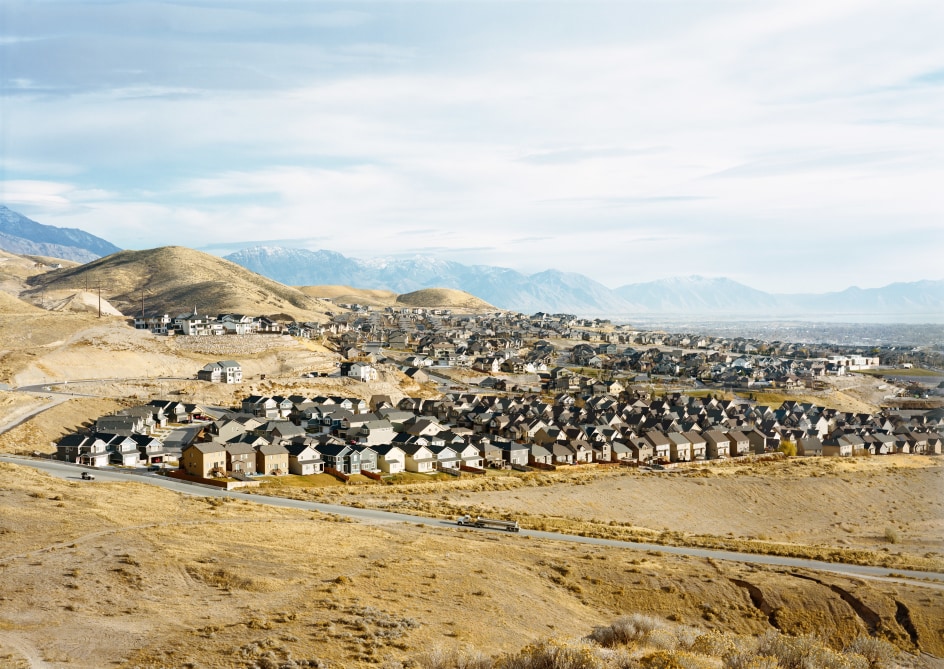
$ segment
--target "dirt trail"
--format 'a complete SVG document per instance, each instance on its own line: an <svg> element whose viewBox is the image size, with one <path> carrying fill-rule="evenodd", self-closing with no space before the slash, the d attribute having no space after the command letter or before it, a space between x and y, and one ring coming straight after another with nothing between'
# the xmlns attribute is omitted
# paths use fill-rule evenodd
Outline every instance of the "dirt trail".
<svg viewBox="0 0 944 669"><path fill-rule="evenodd" d="M0 648L6 647L11 648L26 662L26 666L30 669L53 669L50 665L43 660L40 651L28 641L9 632L4 632L0 631ZM14 664L14 668L20 665Z"/></svg>
<svg viewBox="0 0 944 669"><path fill-rule="evenodd" d="M5 422L0 422L0 435L12 429L35 416L53 407L63 403L70 399L70 395L52 395L48 401L41 405L32 407L24 407L5 417Z"/></svg>

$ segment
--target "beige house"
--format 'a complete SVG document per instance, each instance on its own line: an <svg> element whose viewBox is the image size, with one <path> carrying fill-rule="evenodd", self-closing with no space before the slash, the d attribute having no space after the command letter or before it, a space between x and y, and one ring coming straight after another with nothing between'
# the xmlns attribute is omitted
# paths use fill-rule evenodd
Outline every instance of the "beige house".
<svg viewBox="0 0 944 669"><path fill-rule="evenodd" d="M266 443L256 447L256 470L260 473L267 475L284 475L289 473L289 452L285 447L279 444Z"/></svg>
<svg viewBox="0 0 944 669"><path fill-rule="evenodd" d="M188 475L203 478L209 478L224 475L226 470L226 452L222 444L211 442L201 442L192 444L183 449L180 460L180 465Z"/></svg>

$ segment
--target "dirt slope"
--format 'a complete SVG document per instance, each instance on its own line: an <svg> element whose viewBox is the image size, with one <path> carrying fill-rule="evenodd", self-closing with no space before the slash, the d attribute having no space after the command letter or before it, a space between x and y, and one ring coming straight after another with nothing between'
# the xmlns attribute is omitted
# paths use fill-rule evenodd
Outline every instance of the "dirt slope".
<svg viewBox="0 0 944 669"><path fill-rule="evenodd" d="M57 668L201 666L207 669L250 666L268 652L273 662L321 659L335 666L358 667L411 659L424 651L470 646L489 654L518 649L535 638L576 638L624 613L640 611L703 627L754 635L776 627L790 633L817 632L839 647L873 627L906 648L913 648L910 632L897 619L907 620L920 647L929 652L944 653L937 628L944 597L941 589L826 577L630 551L554 543L471 530L422 528L398 523L364 524L345 522L320 514L262 507L246 502L187 497L139 484L112 484L57 480L23 467L0 464L0 567L5 581L0 611L0 656L23 660L25 652Z"/></svg>

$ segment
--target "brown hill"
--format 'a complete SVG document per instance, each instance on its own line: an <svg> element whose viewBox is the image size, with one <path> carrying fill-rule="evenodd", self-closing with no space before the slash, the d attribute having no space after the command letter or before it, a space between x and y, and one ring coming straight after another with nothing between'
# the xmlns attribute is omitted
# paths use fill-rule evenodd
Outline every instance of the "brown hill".
<svg viewBox="0 0 944 669"><path fill-rule="evenodd" d="M393 306L396 302L397 294L392 291L377 289L359 289L344 285L320 285L316 286L302 286L297 289L310 297L319 298L328 298L339 303L355 303L373 306Z"/></svg>
<svg viewBox="0 0 944 669"><path fill-rule="evenodd" d="M50 271L53 264L59 264L66 267L73 267L78 263L39 256L30 256L20 255L0 250L0 291L16 296L27 289L26 280L30 277Z"/></svg>
<svg viewBox="0 0 944 669"><path fill-rule="evenodd" d="M174 314L192 310L195 306L200 313L236 312L257 315L284 313L300 320L324 321L326 304L310 297L297 290L261 276L221 258L182 247L163 247L141 251L123 251L74 268L65 268L31 277L27 280L32 288L24 296L35 296L43 290L96 290L101 285L102 296L124 314L132 315L141 311L142 297L146 311L164 311Z"/></svg>
<svg viewBox="0 0 944 669"><path fill-rule="evenodd" d="M497 310L495 307L469 293L459 290L443 288L430 288L399 295L396 300L397 303L405 306L422 307L434 307L457 308L479 310Z"/></svg>
<svg viewBox="0 0 944 669"><path fill-rule="evenodd" d="M28 303L21 300L14 296L0 290L0 314L37 314L42 311Z"/></svg>
<svg viewBox="0 0 944 669"><path fill-rule="evenodd" d="M399 295L391 291L378 289L361 289L343 285L298 286L300 291L309 296L328 298L337 303L354 303L373 306L399 306L412 307L466 309L477 311L496 311L495 307L464 291L444 288L430 288Z"/></svg>

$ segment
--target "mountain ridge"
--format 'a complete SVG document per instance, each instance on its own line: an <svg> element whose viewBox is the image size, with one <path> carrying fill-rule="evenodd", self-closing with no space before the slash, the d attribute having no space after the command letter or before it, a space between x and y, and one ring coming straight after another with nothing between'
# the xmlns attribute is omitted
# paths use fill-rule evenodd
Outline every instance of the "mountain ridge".
<svg viewBox="0 0 944 669"><path fill-rule="evenodd" d="M824 293L766 293L724 277L708 278L697 275L626 284L612 289L584 275L552 268L528 275L510 268L487 265L468 265L423 255L358 259L330 250L313 251L267 244L254 246L227 255L222 258L285 286L346 285L369 290L386 290L403 295L430 288L460 290L498 308L528 313L547 311L611 317L637 316L776 317L802 318L843 315L862 315L884 319L895 316L944 320L944 280L928 280L894 283L878 288L863 289L853 286L840 291ZM82 230L42 225L0 204L0 248L20 255L38 255L87 263L121 252L119 248ZM226 304L239 303L218 284L204 286L205 291L215 292ZM178 286L175 298L184 298L193 287ZM288 302L312 299L307 295L294 294Z"/></svg>
<svg viewBox="0 0 944 669"><path fill-rule="evenodd" d="M39 223L0 204L0 249L20 255L39 255L85 263L120 251L120 248L101 238L76 228L63 228Z"/></svg>
<svg viewBox="0 0 944 669"><path fill-rule="evenodd" d="M804 293L768 293L723 277L708 278L697 275L622 285L611 289L583 275L550 269L529 276L509 268L484 265L468 265L424 257L359 259L347 257L334 251L259 246L229 254L225 258L270 278L294 285L323 284L340 284L404 293L426 288L451 288L465 291L499 308L528 313L539 311L565 312L583 315L622 315L695 314L713 316L752 314L770 316L857 314L892 315L902 313L935 316L944 315L944 279L894 283L880 288L862 289L854 286L841 291L818 294Z"/></svg>

